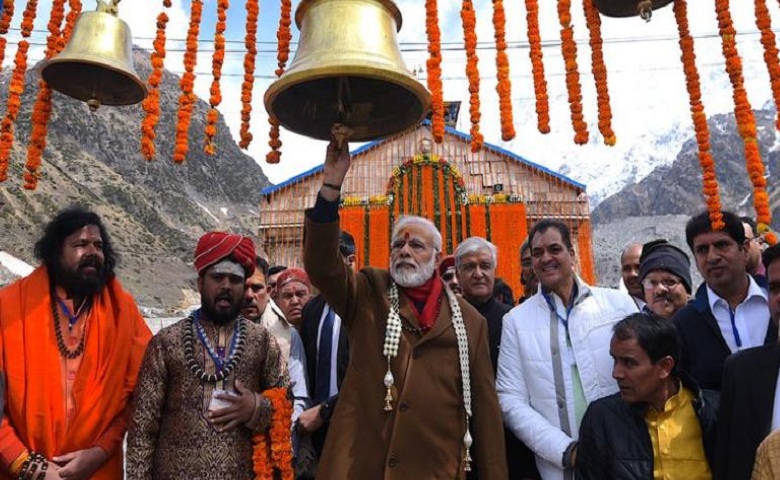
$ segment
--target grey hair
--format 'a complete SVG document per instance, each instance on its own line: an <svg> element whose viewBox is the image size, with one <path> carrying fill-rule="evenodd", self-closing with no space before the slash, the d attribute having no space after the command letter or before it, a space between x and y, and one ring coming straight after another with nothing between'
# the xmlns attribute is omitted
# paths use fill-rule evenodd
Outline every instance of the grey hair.
<svg viewBox="0 0 780 480"><path fill-rule="evenodd" d="M402 215L396 222L393 229L391 241L394 241L398 238L400 230L405 227L411 225L419 225L429 232L433 238L433 246L436 251L441 252L442 248L442 236L432 221L424 217L407 215Z"/></svg>
<svg viewBox="0 0 780 480"><path fill-rule="evenodd" d="M456 268L460 269L461 259L468 254L486 251L490 253L493 265L493 267L497 267L497 247L492 243L481 237L474 236L463 240L458 246L455 252L455 260Z"/></svg>

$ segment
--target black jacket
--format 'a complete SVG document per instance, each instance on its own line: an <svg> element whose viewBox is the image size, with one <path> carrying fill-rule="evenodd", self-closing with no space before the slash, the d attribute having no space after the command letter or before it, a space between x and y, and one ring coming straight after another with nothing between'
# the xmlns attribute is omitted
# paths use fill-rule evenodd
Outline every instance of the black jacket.
<svg viewBox="0 0 780 480"><path fill-rule="evenodd" d="M327 303L322 295L318 295L306 303L302 311L302 323L300 333L307 359L307 378L312 397L317 382L317 362L318 356L317 339L320 322ZM322 450L329 425L329 421L338 400L338 393L328 399L321 409L320 415L325 422L322 428L312 435L312 441L319 456ZM337 348L337 365L336 372L338 389L340 390L349 361L349 350L347 334L343 326L339 332L339 336Z"/></svg>
<svg viewBox="0 0 780 480"><path fill-rule="evenodd" d="M713 478L717 480L750 480L756 451L762 440L770 433L780 361L780 345L772 344L745 350L737 353L728 358L725 363L720 408L721 412L718 431L717 457Z"/></svg>
<svg viewBox="0 0 780 480"><path fill-rule="evenodd" d="M690 374L699 384L701 388L720 391L725 359L732 354L710 309L706 284L702 284L697 290L694 301L687 305L676 314L673 319L681 341L681 368ZM771 320L766 333L764 345L777 343L778 333L777 326Z"/></svg>
<svg viewBox="0 0 780 480"><path fill-rule="evenodd" d="M654 452L645 418L647 405L630 405L622 400L620 392L593 402L585 413L580 430L576 464L576 476L578 480L653 480ZM718 392L701 390L693 379L683 374L681 378L682 385L694 392L695 398L692 403L701 427L704 451L711 468L714 460L719 396Z"/></svg>

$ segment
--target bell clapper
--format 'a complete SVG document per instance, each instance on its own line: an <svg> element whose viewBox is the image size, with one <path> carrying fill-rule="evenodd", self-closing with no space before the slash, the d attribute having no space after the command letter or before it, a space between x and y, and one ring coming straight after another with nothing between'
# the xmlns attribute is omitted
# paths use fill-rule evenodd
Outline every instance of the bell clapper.
<svg viewBox="0 0 780 480"><path fill-rule="evenodd" d="M101 104L100 100L96 98L91 98L86 102L91 112L93 112L93 113L97 111Z"/></svg>
<svg viewBox="0 0 780 480"><path fill-rule="evenodd" d="M637 6L638 11L641 18L647 22L650 22L652 18L653 7L652 0L641 0Z"/></svg>

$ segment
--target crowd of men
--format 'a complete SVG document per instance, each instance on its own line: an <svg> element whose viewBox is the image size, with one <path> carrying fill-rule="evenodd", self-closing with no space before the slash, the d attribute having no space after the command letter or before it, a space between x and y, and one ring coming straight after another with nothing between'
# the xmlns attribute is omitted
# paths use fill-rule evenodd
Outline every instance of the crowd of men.
<svg viewBox="0 0 780 480"><path fill-rule="evenodd" d="M425 217L401 217L392 229L389 270L355 267L355 240L339 226L340 187L351 165L346 142L337 136L328 147L322 186L313 208L306 212L302 268L267 264L249 237L221 232L207 232L196 244L193 260L201 303L191 314L152 337L135 303L114 275L118 255L99 215L79 207L64 209L47 225L34 250L41 264L32 274L0 290L0 479L276 479L257 462L257 437L278 435L276 391L289 401L289 445L272 444L269 459L290 448L289 469L297 479L729 479L780 479L780 425L780 349L777 326L780 315L780 245L766 247L752 222L723 211L724 228L713 231L707 212L691 217L685 229L688 251L663 239L627 246L620 257L624 290L589 286L577 273L575 252L568 226L554 219L537 220L519 252L500 252L484 237L463 239L452 256L442 257L442 235ZM518 300L496 274L498 261L513 257L521 262L523 293ZM692 283L691 257L704 281L697 289Z"/></svg>

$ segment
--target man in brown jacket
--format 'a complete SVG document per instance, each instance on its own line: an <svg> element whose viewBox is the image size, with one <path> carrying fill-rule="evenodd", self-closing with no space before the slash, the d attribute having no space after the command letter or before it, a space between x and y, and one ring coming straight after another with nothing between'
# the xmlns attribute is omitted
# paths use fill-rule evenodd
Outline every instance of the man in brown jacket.
<svg viewBox="0 0 780 480"><path fill-rule="evenodd" d="M430 221L419 217L405 217L396 222L391 241L391 271L367 268L355 273L345 266L338 251L339 231L338 206L340 187L349 168L350 160L347 144L334 139L329 146L324 171L323 185L314 208L308 212L305 224L304 263L311 280L342 319L351 347L351 357L318 470L317 479L466 479L466 471L473 470L481 480L503 480L507 478L502 421L488 348L486 322L473 307L444 288L435 267L441 251L441 235Z"/></svg>

